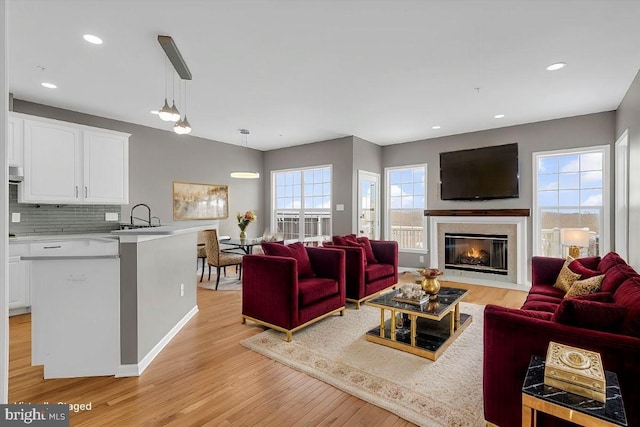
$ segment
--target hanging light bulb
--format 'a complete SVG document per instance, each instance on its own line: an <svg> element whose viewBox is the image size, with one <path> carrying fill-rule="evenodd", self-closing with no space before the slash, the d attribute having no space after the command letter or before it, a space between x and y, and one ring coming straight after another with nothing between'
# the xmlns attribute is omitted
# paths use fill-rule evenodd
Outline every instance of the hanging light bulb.
<svg viewBox="0 0 640 427"><path fill-rule="evenodd" d="M184 107L185 115L183 120L178 115L178 119L174 127L174 132L181 135L190 133L192 129L187 119L186 112L186 104L187 106L186 97L186 80L185 82L184 99L184 103L185 109Z"/></svg>
<svg viewBox="0 0 640 427"><path fill-rule="evenodd" d="M168 104L167 95L167 60L165 57L165 96L164 105L158 111L158 115L161 120L166 121L173 121L173 113L171 109Z"/></svg>
<svg viewBox="0 0 640 427"><path fill-rule="evenodd" d="M173 98L171 110L172 114L170 121L172 121L176 122L176 121L180 120L180 113L175 104L175 80L173 74L172 76L172 92Z"/></svg>

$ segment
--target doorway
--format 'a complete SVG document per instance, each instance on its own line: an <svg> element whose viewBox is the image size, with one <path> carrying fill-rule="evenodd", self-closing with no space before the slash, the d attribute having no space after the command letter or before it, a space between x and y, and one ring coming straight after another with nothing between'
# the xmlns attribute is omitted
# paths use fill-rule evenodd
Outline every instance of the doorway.
<svg viewBox="0 0 640 427"><path fill-rule="evenodd" d="M364 236L370 239L375 240L379 239L380 231L380 194L379 187L380 175L375 173L359 170L358 173L358 200L357 213L358 219L357 224L358 236Z"/></svg>

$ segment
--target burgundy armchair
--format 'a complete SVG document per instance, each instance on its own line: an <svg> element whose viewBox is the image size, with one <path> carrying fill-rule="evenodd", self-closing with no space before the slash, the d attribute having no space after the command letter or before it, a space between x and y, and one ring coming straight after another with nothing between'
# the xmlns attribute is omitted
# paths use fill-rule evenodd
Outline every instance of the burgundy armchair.
<svg viewBox="0 0 640 427"><path fill-rule="evenodd" d="M368 262L364 246L342 245L339 239L332 242L322 243L325 247L342 249L345 253L346 272L346 300L355 303L358 310L361 302L374 296L398 283L398 244L394 241L369 240L374 257L376 262ZM371 260L371 253L368 258Z"/></svg>
<svg viewBox="0 0 640 427"><path fill-rule="evenodd" d="M243 324L248 320L285 333L287 341L291 341L294 332L328 316L338 313L344 316L345 302L345 256L343 251L325 248L306 247L298 243L288 247L277 242L262 245L266 255L245 255L243 261L242 310ZM288 256L270 255L272 245L278 245L276 253L283 253ZM290 247L296 249L292 255L286 252ZM304 260L300 261L295 258L301 256Z"/></svg>

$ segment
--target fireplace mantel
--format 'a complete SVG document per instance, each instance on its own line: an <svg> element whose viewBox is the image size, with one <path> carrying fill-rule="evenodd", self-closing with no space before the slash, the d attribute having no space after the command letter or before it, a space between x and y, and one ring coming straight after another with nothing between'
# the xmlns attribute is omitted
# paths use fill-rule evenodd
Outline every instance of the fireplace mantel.
<svg viewBox="0 0 640 427"><path fill-rule="evenodd" d="M530 209L477 209L479 210L471 209L457 209L453 210L424 210L424 216L474 216L478 217L493 216L516 217L530 217Z"/></svg>

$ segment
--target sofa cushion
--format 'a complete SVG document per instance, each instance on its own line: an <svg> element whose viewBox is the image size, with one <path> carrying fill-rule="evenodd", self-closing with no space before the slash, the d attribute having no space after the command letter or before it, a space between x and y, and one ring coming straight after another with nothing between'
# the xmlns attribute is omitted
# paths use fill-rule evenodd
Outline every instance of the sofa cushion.
<svg viewBox="0 0 640 427"><path fill-rule="evenodd" d="M571 271L575 273L580 274L580 279L586 279L602 274L600 271L594 270L588 268L583 265L580 260L574 260L567 266Z"/></svg>
<svg viewBox="0 0 640 427"><path fill-rule="evenodd" d="M595 276L582 280L576 280L571 287L565 296L565 298L569 298L581 295L591 294L599 291L603 280L605 275L598 275L600 276Z"/></svg>
<svg viewBox="0 0 640 427"><path fill-rule="evenodd" d="M336 245L344 246L348 246L347 241L343 236L333 236L333 243Z"/></svg>
<svg viewBox="0 0 640 427"><path fill-rule="evenodd" d="M538 301L527 301L520 309L527 310L540 311L554 313L559 305L558 303Z"/></svg>
<svg viewBox="0 0 640 427"><path fill-rule="evenodd" d="M572 257L568 256L555 282L554 287L563 291L568 292L574 282L580 278L580 274L572 272L569 268L569 264L575 260Z"/></svg>
<svg viewBox="0 0 640 427"><path fill-rule="evenodd" d="M615 293L618 288L623 282L632 277L637 276L636 271L630 266L626 264L618 264L609 268L601 285L601 290L604 292L608 292Z"/></svg>
<svg viewBox="0 0 640 427"><path fill-rule="evenodd" d="M531 293L527 296L526 300L527 302L531 301L550 302L558 304L560 304L563 298L563 296L562 295L558 296L554 296L539 294L534 294Z"/></svg>
<svg viewBox="0 0 640 427"><path fill-rule="evenodd" d="M387 264L367 264L365 268L365 282L367 283L383 278L394 275L394 266Z"/></svg>
<svg viewBox="0 0 640 427"><path fill-rule="evenodd" d="M517 312L517 314L528 317L544 320L551 320L553 314L552 312L542 311L528 310L522 309Z"/></svg>
<svg viewBox="0 0 640 427"><path fill-rule="evenodd" d="M611 268L616 265L627 265L626 261L619 256L616 252L610 252L604 256L600 262L597 269L605 274Z"/></svg>
<svg viewBox="0 0 640 427"><path fill-rule="evenodd" d="M370 240L366 237L362 236L364 237L359 237L357 238L357 242L361 244L364 249L367 263L369 263L373 264L378 263L377 259L375 257Z"/></svg>
<svg viewBox="0 0 640 427"><path fill-rule="evenodd" d="M298 283L299 291L299 302L303 307L320 300L338 293L338 281L331 279L314 277L312 278L300 279Z"/></svg>
<svg viewBox="0 0 640 427"><path fill-rule="evenodd" d="M298 242L290 245L285 245L281 243L269 242L262 242L261 247L266 255L275 256L280 256L293 258L297 260L298 276L300 278L309 278L314 277L314 273L312 269L309 257L303 244Z"/></svg>
<svg viewBox="0 0 640 427"><path fill-rule="evenodd" d="M626 307L628 310L620 330L622 334L640 337L640 276L636 276L628 279L622 284L613 295L613 303Z"/></svg>
<svg viewBox="0 0 640 427"><path fill-rule="evenodd" d="M594 330L609 332L618 332L628 310L622 306L610 303L572 299L567 299L560 304L551 319L554 322Z"/></svg>

